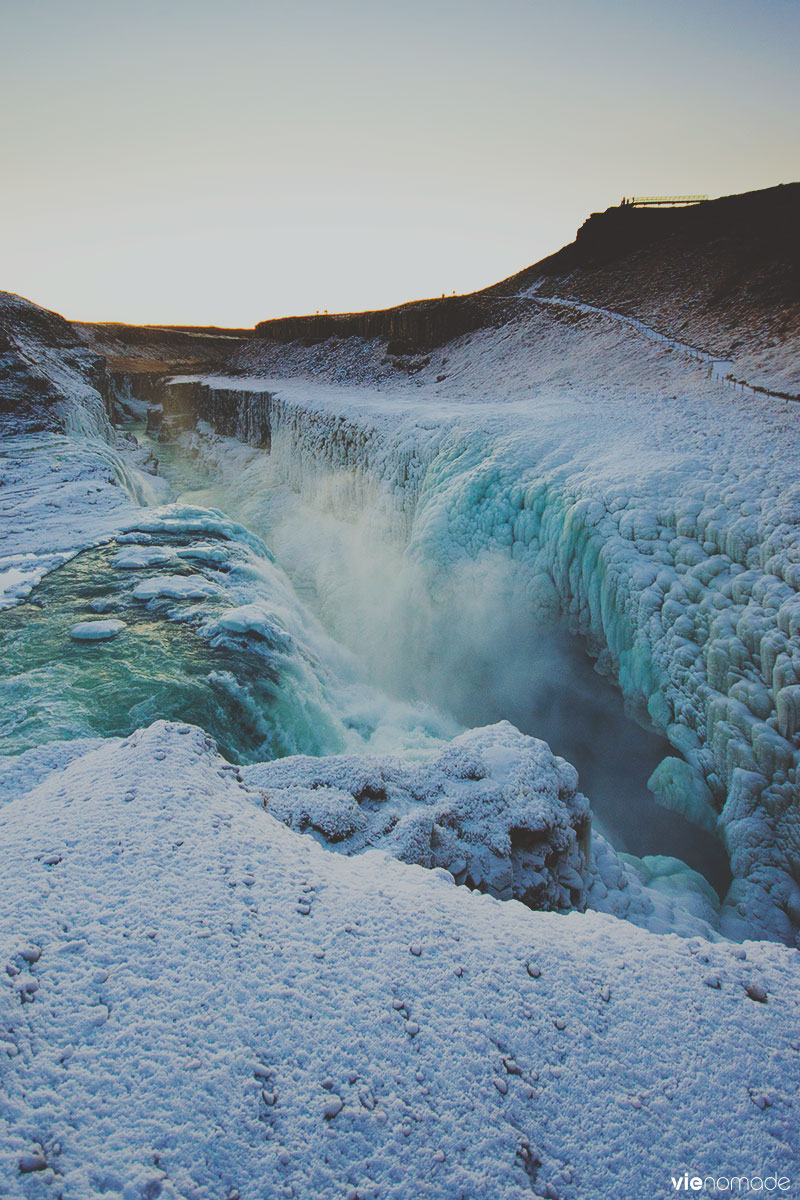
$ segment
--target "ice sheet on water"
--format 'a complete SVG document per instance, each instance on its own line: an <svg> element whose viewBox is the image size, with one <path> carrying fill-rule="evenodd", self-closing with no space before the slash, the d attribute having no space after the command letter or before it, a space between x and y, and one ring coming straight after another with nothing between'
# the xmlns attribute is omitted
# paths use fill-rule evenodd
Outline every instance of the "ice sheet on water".
<svg viewBox="0 0 800 1200"><path fill-rule="evenodd" d="M72 639L82 641L103 641L110 640L118 635L125 627L125 622L118 619L109 619L94 621L80 622L73 626L69 633Z"/></svg>

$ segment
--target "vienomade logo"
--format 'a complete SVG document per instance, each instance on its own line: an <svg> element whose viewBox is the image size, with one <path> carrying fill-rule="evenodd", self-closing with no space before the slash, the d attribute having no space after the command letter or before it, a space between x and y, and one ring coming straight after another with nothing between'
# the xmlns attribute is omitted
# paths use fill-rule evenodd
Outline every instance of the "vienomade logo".
<svg viewBox="0 0 800 1200"><path fill-rule="evenodd" d="M765 1176L758 1175L752 1176L698 1175L688 1171L682 1174L670 1176L673 1189L677 1192L699 1192L706 1191L713 1194L735 1196L757 1194L773 1194L786 1193L792 1184L789 1177L774 1174Z"/></svg>

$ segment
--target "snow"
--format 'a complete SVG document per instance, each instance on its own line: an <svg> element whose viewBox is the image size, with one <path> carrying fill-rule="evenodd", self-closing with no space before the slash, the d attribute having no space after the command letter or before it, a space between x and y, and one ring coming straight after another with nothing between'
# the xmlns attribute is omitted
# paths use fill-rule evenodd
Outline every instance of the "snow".
<svg viewBox="0 0 800 1200"><path fill-rule="evenodd" d="M136 1197L261 1200L264 1196L426 1198L642 1196L668 1195L670 1172L798 1174L793 1101L800 1079L796 1042L798 954L774 944L735 945L654 936L605 915L541 913L452 886L445 874L398 862L375 850L347 859L276 822L197 728L160 722L125 739L101 744L40 779L18 780L16 794L0 811L0 875L5 923L0 934L0 1035L5 1063L0 1168L8 1200L45 1196Z"/></svg>
<svg viewBox="0 0 800 1200"><path fill-rule="evenodd" d="M163 502L171 492L165 481L148 476L140 469L141 455L132 454L96 437L87 438L53 432L3 437L0 465L4 504L0 536L0 609L23 600L48 572L52 571L89 546L105 543L135 518L136 504Z"/></svg>
<svg viewBox="0 0 800 1200"><path fill-rule="evenodd" d="M201 599L216 594L219 589L213 582L196 575L178 575L174 576L158 576L139 583L133 590L135 599L147 601L162 597L178 599Z"/></svg>
<svg viewBox="0 0 800 1200"><path fill-rule="evenodd" d="M73 626L69 635L76 640L100 641L109 640L117 636L125 627L125 622L117 619L110 619L96 621L80 622Z"/></svg>
<svg viewBox="0 0 800 1200"><path fill-rule="evenodd" d="M266 642L271 642L281 635L273 615L263 607L256 604L249 604L227 610L209 630L213 635L219 633L229 633L251 635Z"/></svg>
<svg viewBox="0 0 800 1200"><path fill-rule="evenodd" d="M377 847L396 858L446 872L454 881L504 899L516 898L536 909L589 909L609 913L655 932L719 939L720 907L716 894L704 877L673 857L621 855L595 830L589 843L589 808L578 790L575 768L551 752L545 742L523 735L507 722L455 737L437 757L414 763L395 756L291 757L239 767L243 780L260 794L264 807L273 816L342 854L358 854Z"/></svg>
<svg viewBox="0 0 800 1200"><path fill-rule="evenodd" d="M121 654L126 672L149 670L142 646L154 644L159 677L176 686L186 663L272 760L238 766L220 756L206 730L157 719L160 692L124 715L130 736L52 741L0 758L0 1174L4 1199L259 1200L263 1197L460 1200L670 1195L670 1174L797 1174L799 954L774 942L731 943L727 937L790 939L799 921L796 774L800 712L800 492L786 485L797 465L797 416L768 401L745 402L684 352L598 311L541 311L406 362L404 379L377 342L272 349L273 377L211 378L200 385L204 416L225 415L245 440L269 434L270 452L217 436L205 423L182 438L210 485L178 500L129 441L110 434L99 399L54 348L38 347L49 383L62 390L65 431L3 438L0 583L18 641L56 633L64 658L4 679L4 720L28 723L43 694L50 738ZM724 906L703 877L669 854L628 856L595 829L574 767L507 721L465 731L398 684L415 678L428 698L475 703L497 686L509 707L545 676L574 684L545 635L561 609L634 708L648 711L676 748L650 779L659 801L727 840L735 879ZM85 551L83 599L35 587ZM304 604L260 534L265 533L325 620ZM126 635L104 649L71 645L69 635L103 640L125 628ZM185 658L169 657L175 632L186 638ZM587 710L575 691L574 721ZM236 511L213 506L223 492Z"/></svg>
<svg viewBox="0 0 800 1200"><path fill-rule="evenodd" d="M720 380L727 383L732 383L731 375L734 365L733 360L716 355L659 332L640 319L581 301L563 298L538 296L537 292L541 281L538 281L519 296L529 299L533 305L551 306L557 309L570 309L575 312L598 315L634 331L649 340L707 365L711 378ZM756 388L750 387L749 391L754 392Z"/></svg>
<svg viewBox="0 0 800 1200"><path fill-rule="evenodd" d="M68 741L51 741L45 744L14 755L0 756L0 803L4 803L18 795L31 790L54 771L59 771L75 759L96 748L112 746L112 739L90 738L75 738Z"/></svg>

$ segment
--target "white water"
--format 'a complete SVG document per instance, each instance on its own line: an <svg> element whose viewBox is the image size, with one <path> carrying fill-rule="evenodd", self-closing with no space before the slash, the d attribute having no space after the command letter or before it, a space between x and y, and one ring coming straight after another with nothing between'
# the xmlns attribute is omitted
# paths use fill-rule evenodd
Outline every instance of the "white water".
<svg viewBox="0 0 800 1200"><path fill-rule="evenodd" d="M707 876L723 896L731 879L726 857L718 839L656 803L646 783L671 748L652 728L644 711L634 717L611 682L597 674L579 641L566 630L555 595L546 596L544 579L535 598L523 591L507 557L497 554L459 563L442 578L406 554L399 526L396 537L386 536L387 514L378 493L366 504L359 480L334 473L316 479L313 504L284 484L287 467L279 446L271 455L213 435L186 435L178 445L152 442L139 430L140 439L160 460L160 470L185 503L208 505L231 514L270 543L303 600L315 611L330 633L356 655L362 678L401 700L434 705L468 728L508 719L524 731L547 740L555 751L578 767L582 787L592 802L595 823L619 849L638 855L673 855Z"/></svg>

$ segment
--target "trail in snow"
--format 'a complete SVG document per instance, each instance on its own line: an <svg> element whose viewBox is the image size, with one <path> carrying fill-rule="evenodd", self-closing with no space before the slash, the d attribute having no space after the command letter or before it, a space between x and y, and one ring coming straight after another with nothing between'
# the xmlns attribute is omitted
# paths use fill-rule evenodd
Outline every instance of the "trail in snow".
<svg viewBox="0 0 800 1200"><path fill-rule="evenodd" d="M529 289L517 295L515 299L527 299L535 305L541 305L587 313L596 314L611 320L642 335L652 342L684 354L689 358L708 365L711 378L732 383L731 373L733 366L733 359L718 356L659 332L638 318L584 302L560 297L544 297L537 294L541 282L537 282ZM767 395L776 396L779 394L766 389L757 389L747 384L752 392L759 390Z"/></svg>
<svg viewBox="0 0 800 1200"><path fill-rule="evenodd" d="M723 382L756 398L767 397L792 402L800 402L800 396L749 382L734 375L736 361L729 357L722 357L661 333L638 318L580 301L557 297L544 297L536 294L541 283L537 282L529 289L516 295L514 299L525 299L536 305L550 306L559 309L599 315L642 335L650 341L682 354L708 366L710 378Z"/></svg>

